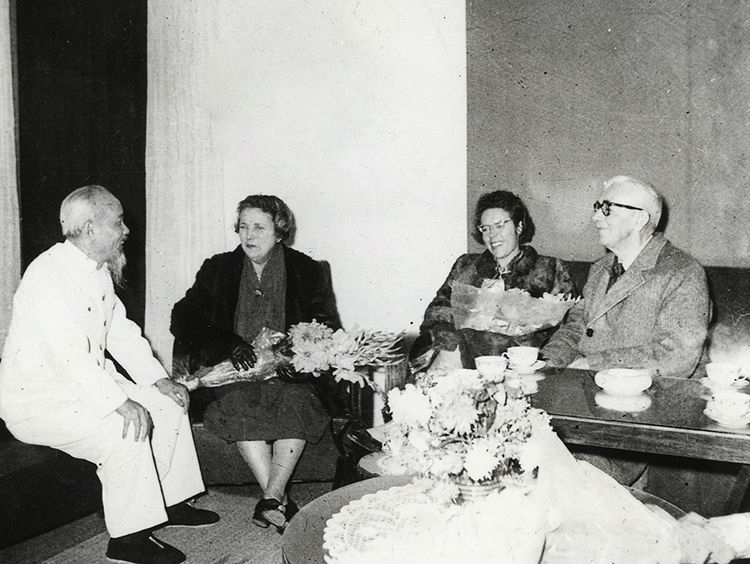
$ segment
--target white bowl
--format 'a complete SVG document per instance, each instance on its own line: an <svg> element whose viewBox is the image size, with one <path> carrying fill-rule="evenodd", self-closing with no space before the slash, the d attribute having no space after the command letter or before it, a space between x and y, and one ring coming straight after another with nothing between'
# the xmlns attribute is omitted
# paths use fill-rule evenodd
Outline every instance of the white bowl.
<svg viewBox="0 0 750 564"><path fill-rule="evenodd" d="M595 376L595 383L609 394L617 396L632 396L640 394L651 386L652 382L652 377L651 370L647 369L633 369L615 368L600 371Z"/></svg>

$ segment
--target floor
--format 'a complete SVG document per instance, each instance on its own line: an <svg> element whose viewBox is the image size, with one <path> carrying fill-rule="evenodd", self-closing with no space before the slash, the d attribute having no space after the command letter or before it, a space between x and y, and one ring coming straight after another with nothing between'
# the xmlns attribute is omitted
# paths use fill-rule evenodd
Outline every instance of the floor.
<svg viewBox="0 0 750 564"><path fill-rule="evenodd" d="M66 559L65 554L75 553L74 547L82 545L106 531L101 513L95 513L36 537L4 549L0 550L0 561L4 564L35 564L51 560L55 562L71 562L71 564L86 564L90 561L106 562L102 549L101 559L89 560L82 562L72 559ZM293 483L291 491L295 499L301 506L331 490L331 482ZM246 486L217 486L210 488L210 492L219 492L233 495L240 499L259 496L260 490L256 484ZM258 551L262 552L264 548L256 543L279 543L274 535L259 535L253 539ZM247 511L246 507L242 510Z"/></svg>

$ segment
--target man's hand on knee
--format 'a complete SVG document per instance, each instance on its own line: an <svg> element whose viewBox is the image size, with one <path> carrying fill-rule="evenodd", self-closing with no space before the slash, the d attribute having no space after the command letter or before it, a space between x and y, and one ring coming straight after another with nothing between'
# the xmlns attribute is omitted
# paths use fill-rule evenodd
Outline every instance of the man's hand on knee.
<svg viewBox="0 0 750 564"><path fill-rule="evenodd" d="M175 382L169 378L163 378L155 382L154 386L163 394L169 397L185 410L185 414L188 411L190 399L188 389L184 386Z"/></svg>
<svg viewBox="0 0 750 564"><path fill-rule="evenodd" d="M134 440L139 441L145 441L149 436L153 426L150 414L142 405L128 398L121 406L116 409L116 412L123 417L124 421L123 426L123 438L127 438L128 428L132 425L134 429Z"/></svg>

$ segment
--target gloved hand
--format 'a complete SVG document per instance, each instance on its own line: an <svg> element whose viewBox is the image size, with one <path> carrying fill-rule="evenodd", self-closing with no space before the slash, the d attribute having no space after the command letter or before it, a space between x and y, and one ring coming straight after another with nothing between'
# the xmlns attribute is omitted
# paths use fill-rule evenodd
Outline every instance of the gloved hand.
<svg viewBox="0 0 750 564"><path fill-rule="evenodd" d="M239 371L242 370L248 370L254 366L257 358L253 346L244 342L241 344L236 346L232 351L230 355L230 360L235 369Z"/></svg>

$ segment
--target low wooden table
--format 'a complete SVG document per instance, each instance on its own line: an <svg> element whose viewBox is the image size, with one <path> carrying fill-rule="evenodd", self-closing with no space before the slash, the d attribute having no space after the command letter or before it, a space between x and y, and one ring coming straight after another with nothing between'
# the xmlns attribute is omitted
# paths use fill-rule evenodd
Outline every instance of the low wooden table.
<svg viewBox="0 0 750 564"><path fill-rule="evenodd" d="M594 371L547 368L530 378L536 379L536 391L529 396L533 405L546 411L551 417L551 423L560 438L568 444L741 464L742 465L727 497L728 502L722 508L723 513L750 510L750 426L735 428L721 426L703 414L709 392L699 379L657 377L644 395L648 407L640 411L619 411L608 409L597 403L597 394L604 393L594 382ZM365 477L370 476L360 463L359 471ZM660 490L657 492L671 498L673 493ZM739 392L750 393L749 386Z"/></svg>
<svg viewBox="0 0 750 564"><path fill-rule="evenodd" d="M645 394L647 408L640 411L617 411L603 407L597 397L602 391L594 382L594 372L568 369L546 369L541 372L542 379L537 382L537 392L531 396L532 404L546 411L551 417L551 423L560 438L567 444L591 446L719 462L742 464L733 481L727 484L721 503L711 502L716 514L750 511L750 426L735 428L721 426L703 414L710 391L699 379L657 377ZM689 469L678 475L668 469L661 479L662 487L655 486L657 493L669 498L674 497L673 485L684 480L701 480L706 493L695 494L692 502L684 501L698 512L711 511L697 502L706 494L713 500L716 483L709 474L693 474ZM737 391L749 393L748 387Z"/></svg>
<svg viewBox="0 0 750 564"><path fill-rule="evenodd" d="M657 377L645 395L651 406L641 411L629 412L607 409L597 404L597 395L603 391L594 383L594 372L568 369L545 369L540 374L545 377L537 383L538 391L530 397L534 406L545 410L551 417L553 427L562 440L567 443L719 461L750 464L750 426L735 428L724 427L708 418L703 412L709 391L699 380L661 377ZM750 387L738 391L750 391Z"/></svg>
<svg viewBox="0 0 750 564"><path fill-rule="evenodd" d="M411 480L412 476L381 476L357 482L330 492L316 499L304 506L288 525L284 533L282 551L284 564L324 564L323 536L327 520L351 501L383 489L406 484ZM685 513L669 503L654 496L637 490L630 490L640 501L660 506L677 519Z"/></svg>

